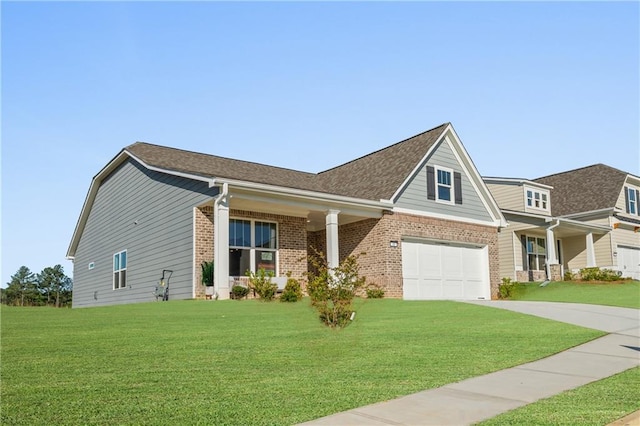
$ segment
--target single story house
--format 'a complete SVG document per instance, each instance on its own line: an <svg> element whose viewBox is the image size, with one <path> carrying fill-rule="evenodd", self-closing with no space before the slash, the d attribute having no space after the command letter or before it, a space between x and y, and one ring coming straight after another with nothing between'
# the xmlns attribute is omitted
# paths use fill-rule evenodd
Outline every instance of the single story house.
<svg viewBox="0 0 640 426"><path fill-rule="evenodd" d="M287 274L303 280L308 265L303 259L314 249L324 253L331 268L350 255L364 252L359 261L361 275L385 290L386 296L408 299L495 299L501 277L498 242L500 229L506 225L505 218L450 122L321 173L310 173L139 142L124 148L93 178L67 252L74 265L73 307L80 307L152 301L159 278L167 272L170 299L204 298L205 291L200 278L202 261L215 261L215 289L220 299L229 298L230 286L248 272L264 268L280 279Z"/></svg>
<svg viewBox="0 0 640 426"><path fill-rule="evenodd" d="M582 268L595 267L617 271L624 277L640 279L640 177L602 164L588 166L531 180L523 179L488 177L483 178L509 224L499 235L500 276L519 281L561 280L566 270L577 274Z"/></svg>

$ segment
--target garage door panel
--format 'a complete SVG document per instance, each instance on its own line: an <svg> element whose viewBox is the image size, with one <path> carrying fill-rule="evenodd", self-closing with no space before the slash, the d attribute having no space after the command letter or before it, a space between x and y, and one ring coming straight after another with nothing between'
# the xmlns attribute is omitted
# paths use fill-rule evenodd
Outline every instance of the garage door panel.
<svg viewBox="0 0 640 426"><path fill-rule="evenodd" d="M403 241L402 246L403 291L405 300L443 299L476 299L489 297L488 250L484 248L429 242Z"/></svg>
<svg viewBox="0 0 640 426"><path fill-rule="evenodd" d="M420 279L420 290L419 294L421 296L419 300L432 299L442 299L442 287L440 279Z"/></svg>

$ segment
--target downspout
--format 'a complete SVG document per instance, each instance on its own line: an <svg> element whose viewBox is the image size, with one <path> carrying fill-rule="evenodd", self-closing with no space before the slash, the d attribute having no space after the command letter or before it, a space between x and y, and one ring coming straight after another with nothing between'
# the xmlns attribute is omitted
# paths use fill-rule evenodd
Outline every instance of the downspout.
<svg viewBox="0 0 640 426"><path fill-rule="evenodd" d="M558 253L556 253L556 245L555 238L552 230L560 225L560 220L556 218L556 223L551 225L546 229L547 235L547 240L549 240L551 235L551 241L547 243L549 251L553 250L554 256L554 260L558 263ZM547 256L547 268L546 266L547 280L550 281L551 279L551 267L550 260Z"/></svg>
<svg viewBox="0 0 640 426"><path fill-rule="evenodd" d="M214 263L215 267L214 272L214 299L217 299L219 295L220 282L218 278L219 262L218 262L220 250L220 242L219 240L220 232L218 232L219 216L219 204L222 200L228 196L228 184L223 182L222 187L222 192L218 194L214 201ZM215 179L212 183L212 186L215 185Z"/></svg>

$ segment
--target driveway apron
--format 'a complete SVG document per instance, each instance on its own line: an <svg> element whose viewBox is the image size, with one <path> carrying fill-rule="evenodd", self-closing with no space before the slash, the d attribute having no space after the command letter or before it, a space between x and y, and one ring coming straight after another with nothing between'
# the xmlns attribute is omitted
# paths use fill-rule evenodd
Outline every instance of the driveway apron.
<svg viewBox="0 0 640 426"><path fill-rule="evenodd" d="M470 425L513 409L610 376L640 365L640 310L595 305L549 302L498 301L464 301L473 304L509 310L603 331L610 334L543 359L437 388L323 417L303 424L309 425Z"/></svg>

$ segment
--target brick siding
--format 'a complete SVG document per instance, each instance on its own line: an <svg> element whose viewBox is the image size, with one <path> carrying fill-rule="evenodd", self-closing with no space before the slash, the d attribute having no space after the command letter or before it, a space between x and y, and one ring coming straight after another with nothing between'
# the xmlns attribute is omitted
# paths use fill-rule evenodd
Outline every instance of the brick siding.
<svg viewBox="0 0 640 426"><path fill-rule="evenodd" d="M385 290L385 297L402 298L402 251L401 246L403 237L413 237L444 241L478 244L488 246L491 298L496 299L500 282L499 274L498 239L497 229L493 227L398 213L394 214L386 214L380 219L368 219L340 226L339 231L339 245L341 261L348 256L364 253L359 259L360 273L367 278L367 282L379 286ZM310 236L308 240L324 247L325 231L319 231ZM390 241L398 241L398 247L391 247Z"/></svg>

